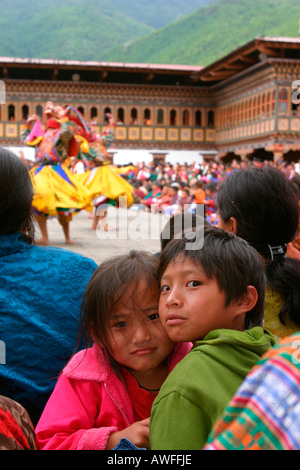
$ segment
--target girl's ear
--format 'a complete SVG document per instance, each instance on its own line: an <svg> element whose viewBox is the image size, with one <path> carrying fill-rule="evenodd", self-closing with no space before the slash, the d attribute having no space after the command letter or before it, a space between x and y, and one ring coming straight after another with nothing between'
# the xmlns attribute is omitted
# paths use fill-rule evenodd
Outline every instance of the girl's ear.
<svg viewBox="0 0 300 470"><path fill-rule="evenodd" d="M219 227L228 232L236 235L238 226L237 221L235 217L231 216L226 222L223 222L221 218L220 218L218 226Z"/></svg>
<svg viewBox="0 0 300 470"><path fill-rule="evenodd" d="M240 314L245 313L252 310L255 306L257 302L258 298L258 294L256 289L253 285L248 285L247 287L247 291L244 295L244 296L240 298L238 302L238 306L240 311Z"/></svg>
<svg viewBox="0 0 300 470"><path fill-rule="evenodd" d="M238 226L236 218L232 216L233 217L230 217L228 224L229 222L229 231L234 234L236 235L237 233L237 224Z"/></svg>

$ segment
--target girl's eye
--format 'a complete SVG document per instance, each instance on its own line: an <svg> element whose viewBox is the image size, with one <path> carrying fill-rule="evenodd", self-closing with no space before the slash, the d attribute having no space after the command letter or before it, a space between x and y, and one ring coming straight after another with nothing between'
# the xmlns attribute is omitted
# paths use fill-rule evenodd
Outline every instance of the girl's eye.
<svg viewBox="0 0 300 470"><path fill-rule="evenodd" d="M159 319L159 315L160 314L157 313L149 315L148 319L152 321L153 321L157 319Z"/></svg>
<svg viewBox="0 0 300 470"><path fill-rule="evenodd" d="M123 321L121 321L116 323L112 326L115 328L123 328L127 326L127 323Z"/></svg>
<svg viewBox="0 0 300 470"><path fill-rule="evenodd" d="M167 285L163 285L165 286L161 286L160 291L161 292L166 292L170 290L170 287Z"/></svg>
<svg viewBox="0 0 300 470"><path fill-rule="evenodd" d="M199 287L197 286L201 285L200 281L189 281L187 285L189 287Z"/></svg>

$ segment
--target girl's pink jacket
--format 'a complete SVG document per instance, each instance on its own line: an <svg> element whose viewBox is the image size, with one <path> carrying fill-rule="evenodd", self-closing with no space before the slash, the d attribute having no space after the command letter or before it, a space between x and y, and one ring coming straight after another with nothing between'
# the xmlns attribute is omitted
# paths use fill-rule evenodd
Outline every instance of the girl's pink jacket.
<svg viewBox="0 0 300 470"><path fill-rule="evenodd" d="M53 392L48 401L36 428L36 434L41 449L46 450L104 450L111 433L122 430L135 422L132 402L124 384L117 376L100 348L96 344L92 348L78 352L66 366L58 380ZM169 373L178 362L190 351L193 343L181 343L176 345L174 351L169 359Z"/></svg>

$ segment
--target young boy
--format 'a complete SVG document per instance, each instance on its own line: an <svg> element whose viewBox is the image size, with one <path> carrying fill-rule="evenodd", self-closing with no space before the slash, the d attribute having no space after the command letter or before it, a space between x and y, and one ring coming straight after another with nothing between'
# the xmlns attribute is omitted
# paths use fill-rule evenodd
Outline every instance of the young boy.
<svg viewBox="0 0 300 470"><path fill-rule="evenodd" d="M204 246L199 250L187 249L187 242L191 242L190 237L172 240L162 253L159 270L161 290L159 312L162 323L171 339L175 342L193 341L194 345L191 351L175 368L167 378L153 404L150 425L150 444L152 450L202 449L214 424L252 367L275 342L274 337L261 327L264 312L265 280L263 261L256 251L243 240L216 227L205 227L204 232Z"/></svg>

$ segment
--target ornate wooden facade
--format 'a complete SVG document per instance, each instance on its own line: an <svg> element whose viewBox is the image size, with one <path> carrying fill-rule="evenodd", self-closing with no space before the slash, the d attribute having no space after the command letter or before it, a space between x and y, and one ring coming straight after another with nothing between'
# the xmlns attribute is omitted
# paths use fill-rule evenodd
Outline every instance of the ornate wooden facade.
<svg viewBox="0 0 300 470"><path fill-rule="evenodd" d="M0 58L0 79L5 89L6 104L0 104L0 145L19 145L26 117L31 114L42 115L43 106L47 100L77 107L98 132L103 128L105 112L112 112L118 124L116 130L116 148L173 149L198 149L202 151L217 151L220 158L243 158L256 155L262 158L285 158L295 160L300 159L300 94L292 88L300 85L300 38L273 38L259 37L248 43L207 67L64 61L33 59Z"/></svg>

